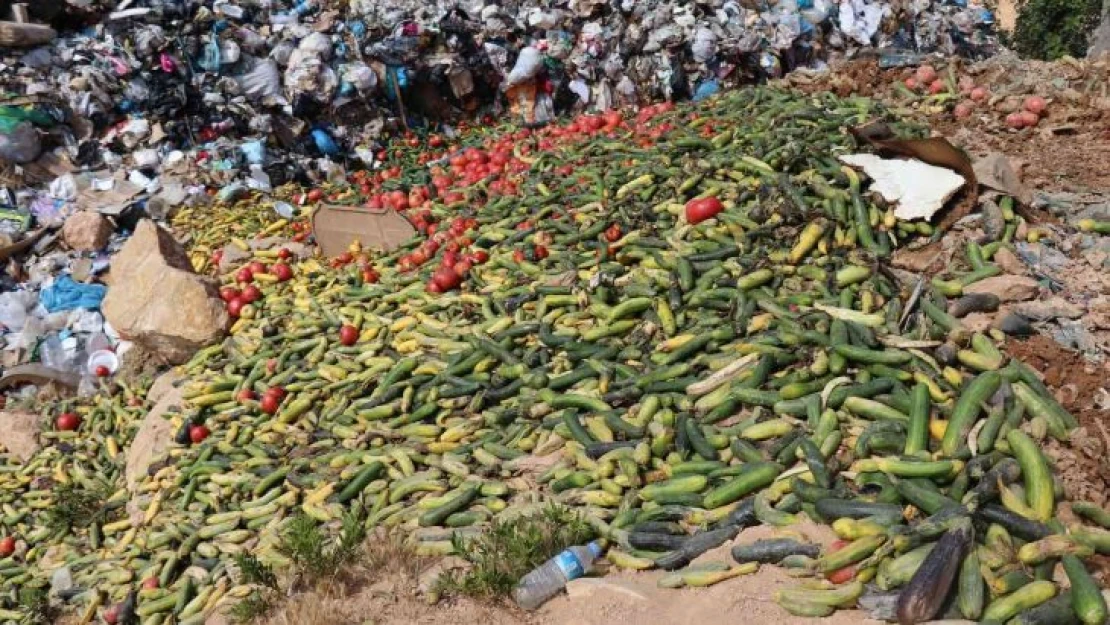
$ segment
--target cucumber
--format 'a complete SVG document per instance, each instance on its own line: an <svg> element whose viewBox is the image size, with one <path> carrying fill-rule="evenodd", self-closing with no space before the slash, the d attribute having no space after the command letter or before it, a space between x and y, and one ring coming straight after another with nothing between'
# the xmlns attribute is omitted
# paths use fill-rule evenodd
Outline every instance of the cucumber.
<svg viewBox="0 0 1110 625"><path fill-rule="evenodd" d="M966 443L967 437L979 415L983 405L1000 387L1002 379L1000 374L994 371L985 371L972 380L962 392L954 407L941 443L941 450L946 457L955 457L960 450Z"/></svg>
<svg viewBox="0 0 1110 625"><path fill-rule="evenodd" d="M1041 452L1039 446L1025 433L1016 429L1010 431L1006 437L1015 458L1020 464L1024 481L1027 502L1041 522L1046 522L1053 517L1055 498L1053 477L1046 458Z"/></svg>
<svg viewBox="0 0 1110 625"><path fill-rule="evenodd" d="M1075 613L1084 625L1103 625L1108 620L1108 611L1106 602L1099 587L1079 558L1073 555L1067 555L1060 559L1071 585L1071 605Z"/></svg>
<svg viewBox="0 0 1110 625"><path fill-rule="evenodd" d="M692 474L675 477L665 481L652 483L639 490L639 495L643 500L653 501L656 497L680 494L697 493L704 489L708 483L708 479L705 475L697 474Z"/></svg>
<svg viewBox="0 0 1110 625"><path fill-rule="evenodd" d="M877 503L840 499L820 499L814 503L817 511L822 517L831 520L843 518L861 519L871 517L877 517L881 519L902 519L903 507L897 504Z"/></svg>
<svg viewBox="0 0 1110 625"><path fill-rule="evenodd" d="M337 500L340 504L344 504L358 496L366 487L384 471L385 465L379 461L373 461L367 465L357 473L338 495Z"/></svg>
<svg viewBox="0 0 1110 625"><path fill-rule="evenodd" d="M957 606L962 616L967 619L977 621L981 615L984 608L986 593L986 587L980 569L980 563L976 549L970 549L961 565L958 582Z"/></svg>
<svg viewBox="0 0 1110 625"><path fill-rule="evenodd" d="M814 558L820 554L820 546L787 538L762 539L752 543L732 547L731 554L736 563L755 562L767 564L774 564L789 556L796 555L802 555Z"/></svg>
<svg viewBox="0 0 1110 625"><path fill-rule="evenodd" d="M731 503L758 489L765 487L772 483L782 471L783 467L775 462L750 462L741 474L723 484L712 489L705 494L703 502L703 507L711 510Z"/></svg>
<svg viewBox="0 0 1110 625"><path fill-rule="evenodd" d="M1007 595L992 602L983 613L983 620L1004 623L1022 611L1035 607L1053 598L1056 593L1056 585L1049 581L1042 581L1038 580L1030 583Z"/></svg>
<svg viewBox="0 0 1110 625"><path fill-rule="evenodd" d="M441 525L450 516L465 509L479 495L481 484L478 482L466 482L455 496L437 508L427 511L419 517L418 522L421 527L425 527Z"/></svg>

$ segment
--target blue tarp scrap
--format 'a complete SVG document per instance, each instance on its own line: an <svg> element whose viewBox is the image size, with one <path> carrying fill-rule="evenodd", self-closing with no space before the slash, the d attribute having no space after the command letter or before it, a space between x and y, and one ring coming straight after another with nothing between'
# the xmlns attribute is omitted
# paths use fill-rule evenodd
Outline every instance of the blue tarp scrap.
<svg viewBox="0 0 1110 625"><path fill-rule="evenodd" d="M96 284L88 284L78 283L68 276L61 276L55 280L51 286L43 290L40 295L40 301L46 310L51 313L83 308L93 310L99 309L107 290L107 286Z"/></svg>

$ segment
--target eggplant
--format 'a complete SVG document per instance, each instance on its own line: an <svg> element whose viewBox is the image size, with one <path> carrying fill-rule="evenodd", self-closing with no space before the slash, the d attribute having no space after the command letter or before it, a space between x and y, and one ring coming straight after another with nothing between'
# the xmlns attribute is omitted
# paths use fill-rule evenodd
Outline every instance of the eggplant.
<svg viewBox="0 0 1110 625"><path fill-rule="evenodd" d="M940 613L954 584L966 553L973 543L974 531L970 521L963 521L946 532L940 539L899 595L896 613L900 625L909 625L931 620Z"/></svg>

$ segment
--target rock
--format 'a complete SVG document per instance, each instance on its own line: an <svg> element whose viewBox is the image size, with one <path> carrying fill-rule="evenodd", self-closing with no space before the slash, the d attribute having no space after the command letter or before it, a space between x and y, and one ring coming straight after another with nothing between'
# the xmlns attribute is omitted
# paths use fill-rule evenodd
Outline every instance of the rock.
<svg viewBox="0 0 1110 625"><path fill-rule="evenodd" d="M973 163L973 170L980 185L1014 197L1023 204L1029 204L1032 200L1032 195L1023 185L1019 173L1006 156L998 152L991 152Z"/></svg>
<svg viewBox="0 0 1110 625"><path fill-rule="evenodd" d="M125 482L129 490L133 490L141 478L145 475L153 460L159 456L172 444L175 431L174 424L163 416L171 409L182 404L184 388L172 388L165 392L146 416L126 453Z"/></svg>
<svg viewBox="0 0 1110 625"><path fill-rule="evenodd" d="M198 350L219 340L225 333L229 319L224 303L219 299L216 285L211 281L196 275L182 246L167 232L148 220L142 220L138 225L132 237L112 259L113 281L102 304L103 315L121 336L149 350L169 364L183 363Z"/></svg>
<svg viewBox="0 0 1110 625"><path fill-rule="evenodd" d="M98 213L87 211L82 211L76 213L65 220L62 230L63 239L67 246L76 251L95 251L103 249L107 244L114 229L108 219Z"/></svg>
<svg viewBox="0 0 1110 625"><path fill-rule="evenodd" d="M594 598L597 594L611 594L646 602L648 598L630 583L620 580L604 578L593 578L585 577L572 580L567 584L566 589L568 596L571 600L578 600Z"/></svg>
<svg viewBox="0 0 1110 625"><path fill-rule="evenodd" d="M39 435L41 428L41 417L36 413L15 410L13 411L0 411L0 431L4 434L0 438L0 450L5 450L23 462L27 462L40 448Z"/></svg>
<svg viewBox="0 0 1110 625"><path fill-rule="evenodd" d="M991 326L993 319L993 315L976 312L969 314L961 320L963 326L967 329L973 332L977 332L981 333L987 331Z"/></svg>
<svg viewBox="0 0 1110 625"><path fill-rule="evenodd" d="M934 270L938 270L946 265L951 257L951 253L946 253L940 241L914 249L903 248L894 252L891 261L894 267L917 273L922 273Z"/></svg>
<svg viewBox="0 0 1110 625"><path fill-rule="evenodd" d="M1017 313L1010 312L998 315L995 320L993 326L1008 335L1021 337L1030 336L1035 333L1035 329L1025 317Z"/></svg>
<svg viewBox="0 0 1110 625"><path fill-rule="evenodd" d="M420 594L436 598L438 581L443 574L449 571L466 568L469 564L461 558L453 556L449 556L440 560L420 574L418 581L418 590Z"/></svg>
<svg viewBox="0 0 1110 625"><path fill-rule="evenodd" d="M147 394L147 400L156 404L165 396L174 391L177 386L186 379L184 375L174 370L170 370L159 376L152 384Z"/></svg>
<svg viewBox="0 0 1110 625"><path fill-rule="evenodd" d="M1026 265L1011 251L1006 247L1001 247L995 253L992 259L994 263L1007 273L1020 275L1026 273Z"/></svg>
<svg viewBox="0 0 1110 625"><path fill-rule="evenodd" d="M1054 340L1065 347L1090 354L1096 354L1100 352L1098 341L1083 325L1080 321L1070 320L1060 320L1059 325L1050 328L1049 333Z"/></svg>
<svg viewBox="0 0 1110 625"><path fill-rule="evenodd" d="M51 576L50 589L51 595L58 596L71 590L74 586L74 582L71 570L67 567L59 567Z"/></svg>
<svg viewBox="0 0 1110 625"><path fill-rule="evenodd" d="M1002 302L1024 301L1033 298L1039 290L1039 285L1036 280L1029 277L1010 274L1005 274L984 279L963 288L964 294L987 293L995 294Z"/></svg>
<svg viewBox="0 0 1110 625"><path fill-rule="evenodd" d="M1087 53L1088 59L1096 59L1102 54L1110 51L1110 10L1106 10L1107 4L1103 4L1104 9L1101 24L1093 31L1089 37L1089 48Z"/></svg>
<svg viewBox="0 0 1110 625"><path fill-rule="evenodd" d="M1032 320L1045 321L1060 318L1076 319L1084 314L1083 308L1058 296L1046 299L1019 303L1012 306L1012 311Z"/></svg>

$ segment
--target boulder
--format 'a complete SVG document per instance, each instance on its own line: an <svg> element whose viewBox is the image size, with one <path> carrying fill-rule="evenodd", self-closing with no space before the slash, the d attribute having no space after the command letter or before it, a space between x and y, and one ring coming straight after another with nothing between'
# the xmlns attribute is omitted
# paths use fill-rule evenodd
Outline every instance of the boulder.
<svg viewBox="0 0 1110 625"><path fill-rule="evenodd" d="M1025 276L1006 274L983 279L968 286L963 289L965 294L984 293L990 293L995 295L1003 302L1023 301L1033 298L1039 290L1039 284L1035 279Z"/></svg>
<svg viewBox="0 0 1110 625"><path fill-rule="evenodd" d="M1032 320L1045 321L1061 318L1075 319L1083 316L1084 312L1083 308L1058 296L1050 298L1021 303L1012 307L1014 312Z"/></svg>
<svg viewBox="0 0 1110 625"><path fill-rule="evenodd" d="M0 439L0 452L6 452L11 454L22 462L27 462L41 447L39 437L41 418L37 413L15 410L11 411L0 411L0 432L4 432Z"/></svg>
<svg viewBox="0 0 1110 625"><path fill-rule="evenodd" d="M148 220L142 220L133 235L111 262L112 281L102 305L103 314L121 336L138 344L169 364L179 364L186 361L198 350L219 340L225 333L229 320L224 303L218 298L217 284L194 273L185 250L169 233Z"/></svg>
<svg viewBox="0 0 1110 625"><path fill-rule="evenodd" d="M995 253L992 260L1000 268L1007 273L1012 274L1024 274L1026 271L1026 265L1009 249L1005 247L1001 247Z"/></svg>
<svg viewBox="0 0 1110 625"><path fill-rule="evenodd" d="M146 416L126 453L125 480L127 488L133 491L141 479L147 472L153 460L162 455L173 442L175 431L172 421L165 418L167 412L183 405L183 387L174 387L161 384L162 377L153 386L160 388L160 396L156 403Z"/></svg>
<svg viewBox="0 0 1110 625"><path fill-rule="evenodd" d="M97 213L88 211L82 211L74 214L65 220L62 230L63 239L66 245L75 251L98 251L106 246L113 231L112 225L107 218Z"/></svg>

